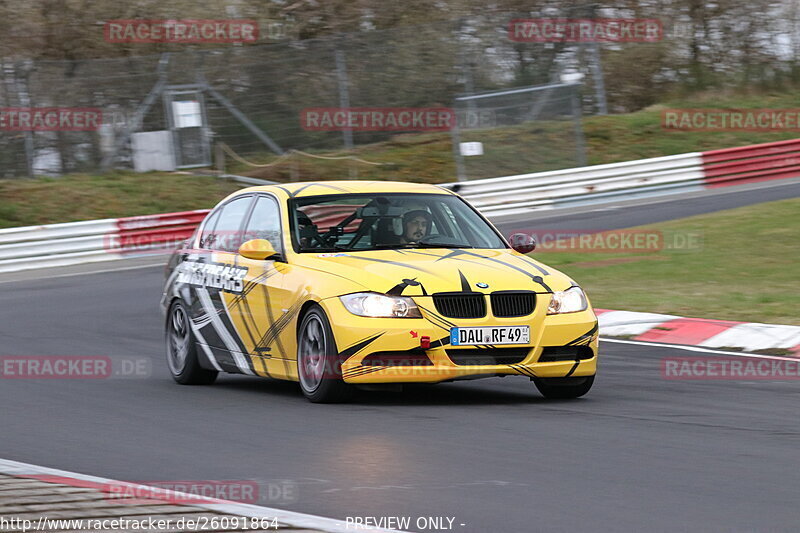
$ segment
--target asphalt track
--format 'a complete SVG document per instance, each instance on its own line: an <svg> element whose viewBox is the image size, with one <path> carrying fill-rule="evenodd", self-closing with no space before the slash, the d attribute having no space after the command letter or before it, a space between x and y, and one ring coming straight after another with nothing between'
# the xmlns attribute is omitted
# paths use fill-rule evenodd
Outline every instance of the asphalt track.
<svg viewBox="0 0 800 533"><path fill-rule="evenodd" d="M562 209L537 211L530 215L505 217L494 222L505 235L518 231L580 230L603 231L656 223L728 209L800 196L800 179L761 182L742 186L712 189L689 194L646 198Z"/></svg>
<svg viewBox="0 0 800 533"><path fill-rule="evenodd" d="M601 343L601 372L589 396L575 401L544 401L526 378L518 377L415 387L400 393L362 393L355 404L313 405L304 400L294 383L225 375L212 387L180 387L170 379L163 354L162 325L157 306L164 271L157 266L123 271L8 281L0 285L0 355L106 355L114 358L141 357L151 361L152 374L127 380L0 380L0 454L2 458L117 479L137 481L255 479L265 483L287 480L297 489L292 498L263 501L265 505L341 519L351 516L454 516L455 531L795 531L800 520L800 473L796 466L800 438L798 382L671 381L661 378L662 357L702 355L671 348ZM706 198L706 210L717 204Z"/></svg>

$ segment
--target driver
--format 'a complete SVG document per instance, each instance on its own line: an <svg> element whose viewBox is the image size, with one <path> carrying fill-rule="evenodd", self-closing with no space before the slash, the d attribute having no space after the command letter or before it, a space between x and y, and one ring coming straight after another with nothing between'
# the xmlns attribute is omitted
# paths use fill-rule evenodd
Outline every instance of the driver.
<svg viewBox="0 0 800 533"><path fill-rule="evenodd" d="M431 216L429 212L421 209L407 211L403 216L403 234L400 240L402 244L414 243L428 235L431 227Z"/></svg>

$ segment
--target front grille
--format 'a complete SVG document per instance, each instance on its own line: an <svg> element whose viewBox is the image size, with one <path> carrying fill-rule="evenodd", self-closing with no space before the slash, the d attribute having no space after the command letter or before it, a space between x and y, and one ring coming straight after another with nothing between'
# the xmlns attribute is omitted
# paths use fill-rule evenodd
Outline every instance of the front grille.
<svg viewBox="0 0 800 533"><path fill-rule="evenodd" d="M555 346L553 347L545 347L542 352L539 358L539 362L572 361L590 359L594 356L594 352L590 347L584 346Z"/></svg>
<svg viewBox="0 0 800 533"><path fill-rule="evenodd" d="M536 303L536 293L529 291L497 291L490 295L492 310L492 314L496 317L520 317L527 316L533 313Z"/></svg>
<svg viewBox="0 0 800 533"><path fill-rule="evenodd" d="M442 315L449 318L483 318L486 314L486 307L485 298L482 293L465 293L437 293L433 295L433 300L436 310Z"/></svg>
<svg viewBox="0 0 800 533"><path fill-rule="evenodd" d="M517 347L513 348L505 348L483 349L479 348L467 349L447 349L446 352L449 358L457 365L487 365L514 364L522 362L528 355L531 348L527 347L520 348Z"/></svg>

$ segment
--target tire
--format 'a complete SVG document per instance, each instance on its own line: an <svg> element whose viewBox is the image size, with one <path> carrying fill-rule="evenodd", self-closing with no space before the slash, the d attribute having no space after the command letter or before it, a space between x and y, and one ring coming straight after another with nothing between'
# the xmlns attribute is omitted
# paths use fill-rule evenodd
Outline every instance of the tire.
<svg viewBox="0 0 800 533"><path fill-rule="evenodd" d="M545 398L552 399L572 399L580 397L588 393L593 384L595 376L589 376L585 377L553 378L533 378L534 383L538 390Z"/></svg>
<svg viewBox="0 0 800 533"><path fill-rule="evenodd" d="M177 383L188 385L199 385L212 384L216 379L219 372L202 368L199 362L196 342L189 321L189 316L182 302L175 300L169 309L165 326L166 350L168 367L173 378Z"/></svg>
<svg viewBox="0 0 800 533"><path fill-rule="evenodd" d="M345 401L352 397L353 388L344 382L342 378L341 365L338 355L332 329L324 311L318 305L314 305L305 314L298 329L297 354L298 375L301 389L306 398L313 403L335 403Z"/></svg>

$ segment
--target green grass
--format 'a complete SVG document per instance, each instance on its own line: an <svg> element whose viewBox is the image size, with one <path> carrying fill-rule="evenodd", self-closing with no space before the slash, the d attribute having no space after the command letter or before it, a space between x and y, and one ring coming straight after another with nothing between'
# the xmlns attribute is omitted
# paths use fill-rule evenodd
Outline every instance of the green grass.
<svg viewBox="0 0 800 533"><path fill-rule="evenodd" d="M105 175L75 175L54 179L36 179L0 180L0 227L5 227L146 214L209 207L237 187L229 182L180 174L117 172ZM666 131L661 128L661 111L665 108L698 107L721 108L793 108L800 93L732 95L709 93L674 100L635 113L585 118L583 124L590 165L781 140L800 136L791 132L723 132L715 133ZM387 141L358 147L352 154L367 161L383 163L377 166L338 160L332 161L297 155L267 168L255 169L229 160L231 172L278 181L358 178L438 183L455 181L455 170L450 135L446 133L398 134ZM462 140L483 140L487 154L480 159L470 158L471 175L496 176L574 166L571 122L537 122L502 129L465 132ZM275 155L260 153L247 157L260 164L275 162Z"/></svg>
<svg viewBox="0 0 800 533"><path fill-rule="evenodd" d="M586 289L595 307L602 308L663 313L694 317L800 325L800 270L797 265L800 249L800 198L750 206L641 227L643 229L663 232L668 242L674 236L692 234L699 238L697 249L676 249L636 254L583 253L567 252L534 252L533 257L568 274Z"/></svg>
<svg viewBox="0 0 800 533"><path fill-rule="evenodd" d="M211 177L203 177L166 173L150 173L116 172L100 176L92 175L72 175L62 178L0 180L0 228L160 213L213 207L220 200L240 187L229 181Z"/></svg>
<svg viewBox="0 0 800 533"><path fill-rule="evenodd" d="M661 126L661 114L664 109L687 108L795 108L800 94L792 93L733 95L710 93L675 99L634 113L587 117L582 121L588 154L588 163L592 165L777 141L800 137L797 132L752 132L742 131L716 132L666 131ZM446 133L398 134L389 141L357 147L351 155L383 165L374 166L344 161L330 161L297 156L266 169L258 169L231 162L230 170L235 173L279 181L318 179L349 179L352 168L359 179L390 179L436 183L455 181L456 172L450 135ZM573 125L568 122L537 122L500 129L462 132L462 141L480 141L484 143L485 155L467 159L470 177L488 177L573 167L575 163ZM261 164L275 162L275 155L262 153L247 156L253 161Z"/></svg>

